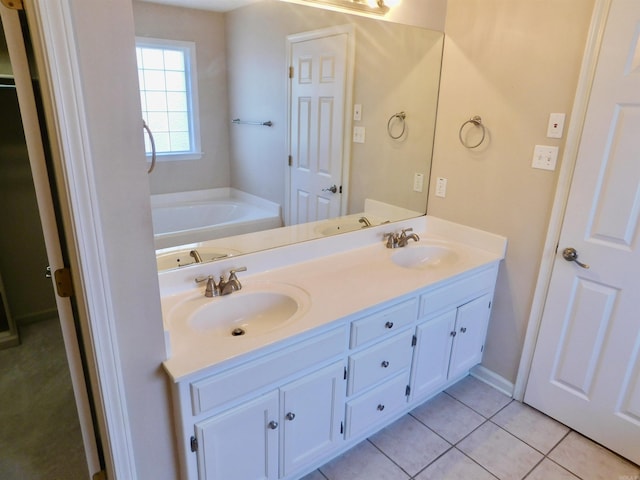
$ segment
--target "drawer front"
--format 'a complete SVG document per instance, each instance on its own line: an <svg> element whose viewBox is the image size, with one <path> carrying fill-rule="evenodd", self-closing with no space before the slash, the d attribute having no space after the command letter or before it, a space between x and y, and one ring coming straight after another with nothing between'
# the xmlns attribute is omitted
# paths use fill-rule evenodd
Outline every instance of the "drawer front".
<svg viewBox="0 0 640 480"><path fill-rule="evenodd" d="M403 327L410 324L416 319L417 307L417 299L413 298L361 319L352 322L351 331L350 347L354 348L364 344L375 339L380 339L394 334Z"/></svg>
<svg viewBox="0 0 640 480"><path fill-rule="evenodd" d="M197 415L241 397L255 390L269 385L300 371L345 353L346 342L346 327L342 326L313 338L288 347L282 350L231 369L225 372L191 383L191 394L193 415Z"/></svg>
<svg viewBox="0 0 640 480"><path fill-rule="evenodd" d="M413 330L407 330L390 339L375 345L349 357L349 374L348 391L349 395L355 394L410 367L413 350L412 344Z"/></svg>
<svg viewBox="0 0 640 480"><path fill-rule="evenodd" d="M346 413L346 438L358 435L375 425L385 421L388 417L407 405L406 389L408 382L408 372L401 374L368 393L347 402Z"/></svg>
<svg viewBox="0 0 640 480"><path fill-rule="evenodd" d="M483 292L492 290L496 282L497 270L497 266L466 278L461 279L445 287L437 288L420 296L420 301L419 316L423 317L439 311L445 308L456 307L478 296Z"/></svg>

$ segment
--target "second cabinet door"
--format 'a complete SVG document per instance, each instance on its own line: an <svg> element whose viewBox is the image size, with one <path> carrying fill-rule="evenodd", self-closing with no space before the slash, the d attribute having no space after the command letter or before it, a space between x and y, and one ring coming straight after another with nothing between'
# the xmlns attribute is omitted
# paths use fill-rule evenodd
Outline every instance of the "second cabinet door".
<svg viewBox="0 0 640 480"><path fill-rule="evenodd" d="M278 392L274 391L199 423L195 426L198 443L198 476L200 480L274 480L278 478L278 438L279 432L277 423L269 423L278 421Z"/></svg>
<svg viewBox="0 0 640 480"><path fill-rule="evenodd" d="M342 430L346 384L343 361L330 366L280 388L283 421L283 468L282 475L288 475L318 457L335 448L343 440Z"/></svg>

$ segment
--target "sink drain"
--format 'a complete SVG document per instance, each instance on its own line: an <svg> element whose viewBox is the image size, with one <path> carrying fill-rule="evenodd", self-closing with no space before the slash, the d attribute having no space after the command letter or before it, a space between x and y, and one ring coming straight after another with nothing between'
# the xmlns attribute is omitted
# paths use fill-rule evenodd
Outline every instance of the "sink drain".
<svg viewBox="0 0 640 480"><path fill-rule="evenodd" d="M235 328L231 333L232 336L240 336L245 334L246 333L244 329L240 328Z"/></svg>

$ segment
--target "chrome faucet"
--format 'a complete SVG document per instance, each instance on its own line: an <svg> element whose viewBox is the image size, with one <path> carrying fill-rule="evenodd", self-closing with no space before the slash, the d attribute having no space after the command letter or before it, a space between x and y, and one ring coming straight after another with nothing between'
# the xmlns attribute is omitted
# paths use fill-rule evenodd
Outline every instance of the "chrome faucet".
<svg viewBox="0 0 640 480"><path fill-rule="evenodd" d="M194 282L201 283L207 281L204 296L209 298L223 295L227 295L236 291L240 290L242 286L236 275L237 272L247 271L247 267L239 267L229 271L229 277L225 282L223 274L220 277L218 283L215 282L213 275L210 275L206 277L196 277Z"/></svg>
<svg viewBox="0 0 640 480"><path fill-rule="evenodd" d="M358 222L363 224L363 226L362 228L370 227L372 225L370 221L364 216L363 216L359 218Z"/></svg>
<svg viewBox="0 0 640 480"><path fill-rule="evenodd" d="M407 235L407 232L412 232L413 230L412 228L402 229L400 233L395 232L391 232L383 234L383 238L386 239L386 248L396 248L405 247L408 243L409 240L419 241L419 236L414 233Z"/></svg>
<svg viewBox="0 0 640 480"><path fill-rule="evenodd" d="M227 295L239 290L243 287L242 286L236 275L237 272L247 271L247 267L241 267L234 269L230 270L228 280L224 281L222 276L218 285L220 291L220 295Z"/></svg>

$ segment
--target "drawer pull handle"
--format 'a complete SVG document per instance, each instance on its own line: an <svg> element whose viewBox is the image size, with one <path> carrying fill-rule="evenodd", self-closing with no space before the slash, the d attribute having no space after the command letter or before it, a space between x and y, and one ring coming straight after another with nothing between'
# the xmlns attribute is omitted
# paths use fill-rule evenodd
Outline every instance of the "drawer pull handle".
<svg viewBox="0 0 640 480"><path fill-rule="evenodd" d="M270 421L268 424L268 428L273 430L277 429L279 425L278 422L274 421Z"/></svg>
<svg viewBox="0 0 640 480"><path fill-rule="evenodd" d="M388 368L389 366L389 361L385 361L387 360L383 361L382 360L381 366L384 368Z"/></svg>
<svg viewBox="0 0 640 480"><path fill-rule="evenodd" d="M383 411L385 407L383 404L379 404L377 407L378 412L379 411Z"/></svg>
<svg viewBox="0 0 640 480"><path fill-rule="evenodd" d="M387 321L385 324L385 328L390 329L392 329L394 325L394 323L390 321Z"/></svg>
<svg viewBox="0 0 640 480"><path fill-rule="evenodd" d="M461 327L460 329L461 333L465 333L467 330L467 328L465 327Z"/></svg>
<svg viewBox="0 0 640 480"><path fill-rule="evenodd" d="M290 421L294 420L295 418L295 414L292 412L290 412L286 414L286 419Z"/></svg>

